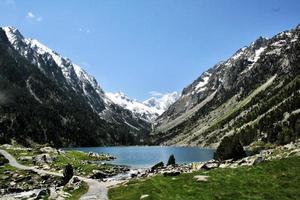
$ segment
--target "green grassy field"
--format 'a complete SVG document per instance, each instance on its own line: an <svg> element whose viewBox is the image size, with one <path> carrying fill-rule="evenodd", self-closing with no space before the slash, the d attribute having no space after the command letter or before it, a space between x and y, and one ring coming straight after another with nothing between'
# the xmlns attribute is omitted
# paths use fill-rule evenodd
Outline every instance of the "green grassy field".
<svg viewBox="0 0 300 200"><path fill-rule="evenodd" d="M105 157L94 158L89 156L85 153L80 151L65 151L65 154L57 154L51 153L49 154L55 158L52 163L49 163L50 166L52 171L58 171L64 168L67 164L71 164L73 166L75 175L83 175L83 176L87 175L93 171L94 170L103 170L101 171L109 170L114 167L112 166L114 165L103 163L105 164L88 163L84 162L88 160L91 161L104 161ZM23 156L35 156L43 153L36 149L30 150L32 151L22 150L18 150L8 149L2 148L11 154L16 158L19 163L29 166L34 166L33 160L29 160L23 161L19 159Z"/></svg>
<svg viewBox="0 0 300 200"><path fill-rule="evenodd" d="M277 200L292 199L300 199L300 157L291 157L284 159L266 162L252 167L242 167L234 169L217 169L209 171L198 172L189 174L183 174L174 178L170 177L157 176L143 180L138 180L130 181L127 185L116 188L109 189L109 200L139 200L142 195L150 195L144 200L195 200L226 199L252 199L250 200L265 199L269 200L273 199ZM193 177L200 174L209 176L208 181L206 182L197 182Z"/></svg>

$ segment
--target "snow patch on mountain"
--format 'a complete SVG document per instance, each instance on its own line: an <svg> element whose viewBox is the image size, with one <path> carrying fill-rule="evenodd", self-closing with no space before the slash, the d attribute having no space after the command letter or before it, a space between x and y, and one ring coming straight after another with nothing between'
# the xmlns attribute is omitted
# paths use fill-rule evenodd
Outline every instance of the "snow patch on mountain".
<svg viewBox="0 0 300 200"><path fill-rule="evenodd" d="M171 93L166 94L159 97L152 97L144 102L140 102L135 99L132 99L127 96L123 93L122 92L112 93L108 92L106 95L112 101L122 107L131 111L135 114L143 119L152 122L167 109L170 105L176 101L178 97L178 93L177 92Z"/></svg>
<svg viewBox="0 0 300 200"><path fill-rule="evenodd" d="M176 92L171 92L173 93L168 93L161 96L155 97L151 97L150 99L143 101L143 103L151 108L155 109L158 114L160 115L169 108L169 106L175 102L179 97L179 94Z"/></svg>
<svg viewBox="0 0 300 200"><path fill-rule="evenodd" d="M203 91L207 88L204 86L206 86L208 82L211 75L210 73L206 72L205 71L203 78L202 76L202 81L201 81L195 86L195 90L198 92Z"/></svg>

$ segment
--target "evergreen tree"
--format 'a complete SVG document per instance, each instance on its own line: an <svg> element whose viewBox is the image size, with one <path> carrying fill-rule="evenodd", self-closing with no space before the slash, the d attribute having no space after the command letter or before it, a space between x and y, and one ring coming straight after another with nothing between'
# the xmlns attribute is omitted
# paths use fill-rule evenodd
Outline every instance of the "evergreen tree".
<svg viewBox="0 0 300 200"><path fill-rule="evenodd" d="M172 154L169 158L167 164L167 166L171 165L175 165L176 164L174 155Z"/></svg>

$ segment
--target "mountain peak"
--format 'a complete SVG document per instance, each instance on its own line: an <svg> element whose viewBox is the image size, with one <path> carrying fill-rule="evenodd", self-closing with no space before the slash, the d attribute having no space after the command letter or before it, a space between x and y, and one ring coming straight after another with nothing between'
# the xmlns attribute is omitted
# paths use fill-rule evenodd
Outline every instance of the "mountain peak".
<svg viewBox="0 0 300 200"><path fill-rule="evenodd" d="M178 97L178 92L168 93L159 97L152 97L147 100L140 102L135 99L130 98L122 92L110 93L109 92L105 94L107 95L110 100L126 109L130 110L131 111L140 117L148 121L152 121L154 120L166 110L170 105L176 101Z"/></svg>
<svg viewBox="0 0 300 200"><path fill-rule="evenodd" d="M7 37L10 43L13 45L18 41L23 40L24 38L17 28L16 28L12 26L5 26L7 27L3 27L2 30L5 31Z"/></svg>

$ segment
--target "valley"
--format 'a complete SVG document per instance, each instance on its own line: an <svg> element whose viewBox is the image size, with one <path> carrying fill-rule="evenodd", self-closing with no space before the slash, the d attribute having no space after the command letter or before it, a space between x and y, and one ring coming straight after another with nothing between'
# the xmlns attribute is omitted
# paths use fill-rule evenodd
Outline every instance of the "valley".
<svg viewBox="0 0 300 200"><path fill-rule="evenodd" d="M233 55L205 70L202 68L200 76L183 88L181 93L173 90L164 93L150 90L158 85L163 92L170 86L159 85L160 75L164 74L170 85L180 82L186 82L184 75L189 69L185 66L181 66L180 75L173 77L169 73L180 69L144 69L145 80L150 77L148 97L143 100L131 98L123 92L109 92L91 75L81 66L35 39L27 38L14 26L4 26L0 28L0 200L21 199L98 199L102 200L197 199L299 199L300 133L300 24L289 30L283 31L269 37L259 37L251 43L238 49ZM140 80L136 69L123 75L121 67L112 73L119 79L123 78ZM134 60L144 60L135 51ZM38 19L31 13L26 19ZM87 37L92 31L88 29L85 33ZM157 55L147 62L158 59ZM81 27L78 32L84 33ZM144 84L137 81L133 84ZM79 52L83 50L73 48ZM91 48L85 51L92 52Z"/></svg>

